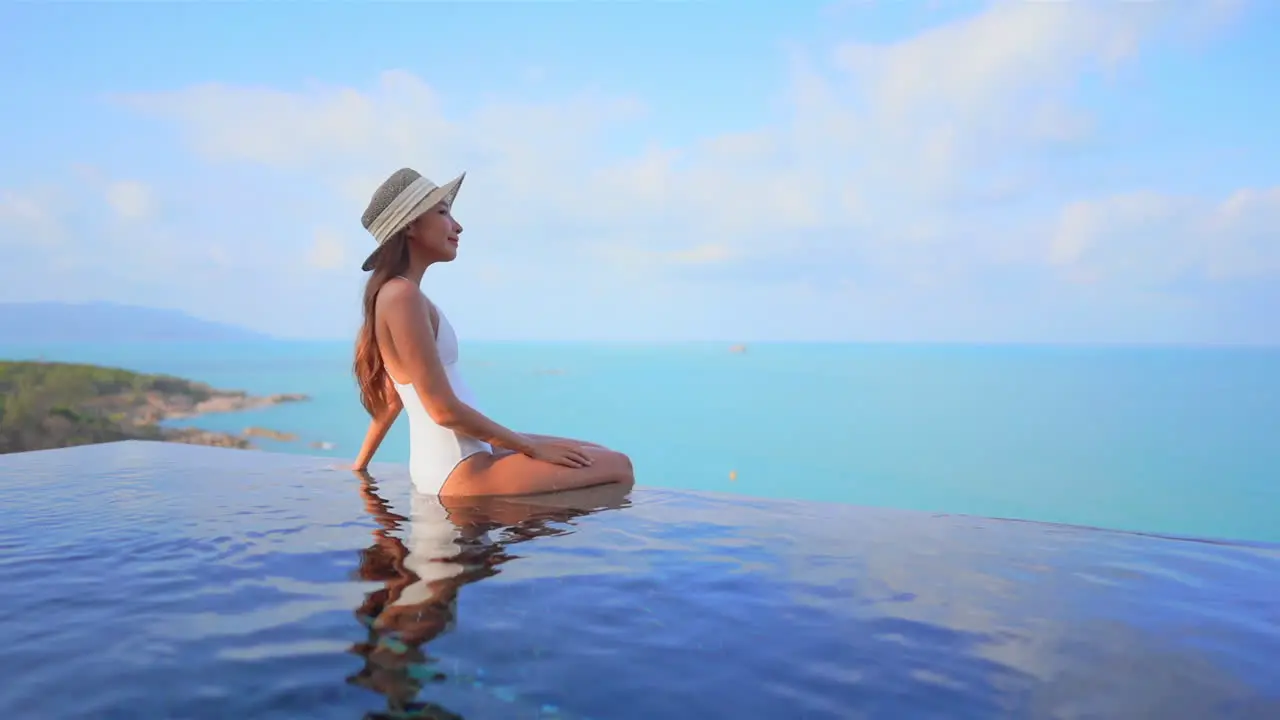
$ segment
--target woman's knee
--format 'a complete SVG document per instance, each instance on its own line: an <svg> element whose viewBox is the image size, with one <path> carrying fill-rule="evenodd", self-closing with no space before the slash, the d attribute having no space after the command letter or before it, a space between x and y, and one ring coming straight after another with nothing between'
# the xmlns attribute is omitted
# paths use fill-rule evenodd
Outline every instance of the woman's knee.
<svg viewBox="0 0 1280 720"><path fill-rule="evenodd" d="M610 481L634 484L634 467L629 457L623 453L611 450L604 450L593 453L593 465L599 468L602 473L606 474Z"/></svg>

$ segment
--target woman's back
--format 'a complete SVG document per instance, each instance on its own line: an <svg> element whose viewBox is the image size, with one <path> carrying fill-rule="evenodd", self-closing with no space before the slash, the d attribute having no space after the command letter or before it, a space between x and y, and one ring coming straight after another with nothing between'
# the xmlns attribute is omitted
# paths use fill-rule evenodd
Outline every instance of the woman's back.
<svg viewBox="0 0 1280 720"><path fill-rule="evenodd" d="M410 429L410 474L415 486L420 492L434 494L439 492L455 467L463 460L478 452L493 452L489 444L440 425L428 414L416 387L410 382L400 382L389 361L387 371L409 419ZM434 334L438 355L453 393L461 401L471 406L476 407L474 395L462 377L459 366L459 347L455 331L445 315L423 294L422 299L435 311L431 313L436 319ZM379 339L380 352L384 346L383 340ZM400 374L401 379L408 380L407 376Z"/></svg>

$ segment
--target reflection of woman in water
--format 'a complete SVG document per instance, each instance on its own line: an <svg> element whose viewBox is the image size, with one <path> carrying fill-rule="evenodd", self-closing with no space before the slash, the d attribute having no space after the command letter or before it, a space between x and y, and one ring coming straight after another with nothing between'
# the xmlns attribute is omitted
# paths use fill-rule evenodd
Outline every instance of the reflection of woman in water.
<svg viewBox="0 0 1280 720"><path fill-rule="evenodd" d="M358 336L354 366L362 403L372 419L354 468L364 469L401 411L408 415L410 426L410 473L416 487L423 493L449 495L509 495L532 494L617 482L633 483L632 465L627 456L592 443L512 431L481 413L459 371L459 342L447 317L419 288L428 266L455 260L462 228L452 216L452 203L463 181L463 175L439 187L408 167L391 175L375 192L361 220L377 245L362 267L371 273L363 296L364 323Z"/></svg>
<svg viewBox="0 0 1280 720"><path fill-rule="evenodd" d="M413 701L425 683L446 680L445 674L432 670L422 645L454 627L459 590L465 585L499 573L502 564L516 557L505 552L508 545L572 531L553 526L604 509L625 507L629 486L613 484L537 498L453 498L413 493L408 546L393 534L406 518L391 511L384 499L378 495L374 478L360 471L362 500L379 527L373 532L374 543L362 552L357 576L366 581L382 583L382 587L369 593L355 613L369 631L368 641L355 645L351 650L365 659L365 666L348 681L387 696L388 713L370 715L366 718L457 718L455 714L435 704ZM494 530L503 530L496 541L488 537Z"/></svg>

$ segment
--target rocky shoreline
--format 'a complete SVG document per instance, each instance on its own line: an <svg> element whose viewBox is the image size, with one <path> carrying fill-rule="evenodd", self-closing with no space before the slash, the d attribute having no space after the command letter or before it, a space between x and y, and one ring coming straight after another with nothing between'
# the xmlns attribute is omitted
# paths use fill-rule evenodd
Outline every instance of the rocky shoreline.
<svg viewBox="0 0 1280 720"><path fill-rule="evenodd" d="M295 393L255 396L236 391L222 391L210 389L210 397L197 401L188 395L151 393L133 419L136 424L144 426L157 426L165 420L189 419L211 414L231 413L262 408L287 403L308 401L310 396ZM161 439L171 442L241 449L257 449L252 438L264 438L279 442L292 442L298 439L295 434L259 427L248 427L238 434L193 428L160 428Z"/></svg>
<svg viewBox="0 0 1280 720"><path fill-rule="evenodd" d="M264 428L249 427L239 434L188 427L165 427L161 423L213 414L238 412L309 400L307 395L295 393L256 396L240 391L221 390L202 383L164 375L143 374L122 369L90 365L36 361L0 361L0 452L17 452L130 439L144 439L244 449L254 448L254 437L286 442L298 440L297 436Z"/></svg>

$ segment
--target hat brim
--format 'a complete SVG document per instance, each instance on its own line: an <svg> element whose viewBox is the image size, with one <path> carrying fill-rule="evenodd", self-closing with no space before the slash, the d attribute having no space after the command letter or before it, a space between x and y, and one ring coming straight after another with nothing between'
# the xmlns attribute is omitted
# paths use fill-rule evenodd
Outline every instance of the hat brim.
<svg viewBox="0 0 1280 720"><path fill-rule="evenodd" d="M405 220L404 228L437 205L444 202L451 206L455 199L467 173L463 172L455 178L431 191L415 208ZM362 265L362 270L366 272L372 271L375 266L382 251L385 247L385 243L380 245L369 254Z"/></svg>

